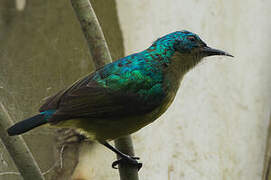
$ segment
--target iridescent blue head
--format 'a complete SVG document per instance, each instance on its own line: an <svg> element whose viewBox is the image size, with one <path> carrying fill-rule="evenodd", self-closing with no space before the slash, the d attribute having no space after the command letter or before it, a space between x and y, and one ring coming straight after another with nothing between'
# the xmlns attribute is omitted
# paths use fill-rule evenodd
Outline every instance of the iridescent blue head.
<svg viewBox="0 0 271 180"><path fill-rule="evenodd" d="M223 51L215 49L208 47L206 43L200 39L198 35L188 31L184 30L185 31L177 31L169 34L158 39L153 45L154 45L159 49L165 49L165 48L172 51L176 51L182 54L192 55L196 55L197 57L202 58L207 56L220 55L229 56L233 57L233 56Z"/></svg>

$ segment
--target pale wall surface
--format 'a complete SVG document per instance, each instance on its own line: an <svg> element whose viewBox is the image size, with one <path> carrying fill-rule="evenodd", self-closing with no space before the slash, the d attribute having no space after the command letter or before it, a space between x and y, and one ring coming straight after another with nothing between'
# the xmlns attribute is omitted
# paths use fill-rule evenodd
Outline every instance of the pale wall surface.
<svg viewBox="0 0 271 180"><path fill-rule="evenodd" d="M174 103L164 115L154 123L135 134L134 139L136 153L145 164L140 173L140 180L146 180L154 179L159 180L169 179L174 180L256 180L261 179L262 172L268 121L271 107L271 78L270 74L271 64L270 58L271 54L271 29L270 12L271 1L263 0L236 1L232 0L224 1L209 0L205 1L194 0L188 1L173 0L169 1L158 0L130 1L117 0L120 21L124 36L124 42L127 54L142 50L150 45L154 40L160 36L173 31L185 29L195 32L211 46L225 50L235 55L234 59L223 57L212 57L207 59L185 77Z"/></svg>

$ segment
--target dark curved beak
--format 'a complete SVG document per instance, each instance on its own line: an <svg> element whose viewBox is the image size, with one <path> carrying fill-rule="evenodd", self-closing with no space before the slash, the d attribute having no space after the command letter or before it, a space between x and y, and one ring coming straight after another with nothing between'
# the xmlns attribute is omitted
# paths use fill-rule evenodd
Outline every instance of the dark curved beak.
<svg viewBox="0 0 271 180"><path fill-rule="evenodd" d="M208 56L221 55L225 56L234 57L234 56L228 53L221 50L211 48L211 47L206 46L202 48L201 51L202 52L204 56Z"/></svg>

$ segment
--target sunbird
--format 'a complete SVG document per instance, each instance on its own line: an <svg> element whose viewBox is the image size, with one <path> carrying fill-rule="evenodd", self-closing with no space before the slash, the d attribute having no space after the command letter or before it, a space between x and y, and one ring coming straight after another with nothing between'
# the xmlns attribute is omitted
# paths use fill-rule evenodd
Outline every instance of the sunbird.
<svg viewBox="0 0 271 180"><path fill-rule="evenodd" d="M147 49L137 53L132 54L106 65L76 82L69 87L48 98L46 102L40 107L39 114L19 122L12 126L7 131L10 136L22 134L32 129L45 124L49 124L53 126L76 129L79 133L91 140L97 141L119 155L120 159L112 163L114 169L119 163L127 163L136 166L139 170L143 164L137 162L139 158L130 156L123 153L108 143L108 141L133 133L151 123L163 114L168 108L174 100L176 93L185 74L199 63L205 57L216 55L220 55L233 57L229 53L209 47L198 35L188 31L184 30L174 32L166 35L158 39Z"/></svg>

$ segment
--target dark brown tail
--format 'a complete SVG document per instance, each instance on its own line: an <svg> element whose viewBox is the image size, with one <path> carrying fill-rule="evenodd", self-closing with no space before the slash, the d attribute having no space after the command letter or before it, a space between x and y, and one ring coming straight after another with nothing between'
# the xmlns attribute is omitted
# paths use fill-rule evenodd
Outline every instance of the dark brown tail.
<svg viewBox="0 0 271 180"><path fill-rule="evenodd" d="M7 131L10 136L18 135L26 132L34 128L42 125L48 122L44 117L44 115L43 114L39 114L37 115L32 117L19 122L9 128Z"/></svg>

